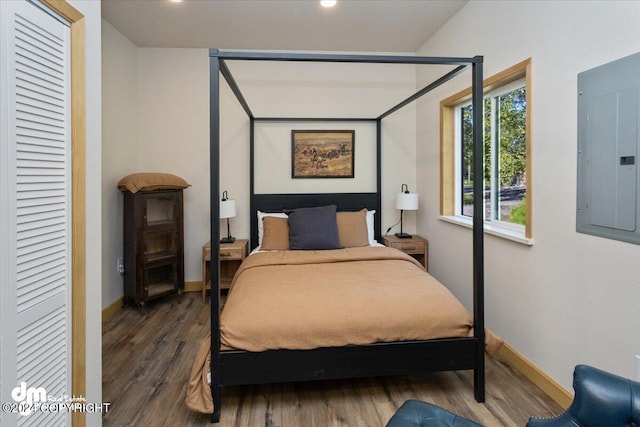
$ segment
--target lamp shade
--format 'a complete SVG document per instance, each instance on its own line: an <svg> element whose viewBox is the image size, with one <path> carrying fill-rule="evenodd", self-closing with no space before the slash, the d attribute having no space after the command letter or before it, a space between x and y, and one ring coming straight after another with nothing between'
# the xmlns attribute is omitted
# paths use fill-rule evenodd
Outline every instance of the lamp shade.
<svg viewBox="0 0 640 427"><path fill-rule="evenodd" d="M235 200L231 199L227 199L225 200L221 200L220 203L220 218L222 219L227 218L231 218L236 216L236 207Z"/></svg>
<svg viewBox="0 0 640 427"><path fill-rule="evenodd" d="M416 193L402 192L397 194L396 201L396 209L401 210L418 210L418 194Z"/></svg>

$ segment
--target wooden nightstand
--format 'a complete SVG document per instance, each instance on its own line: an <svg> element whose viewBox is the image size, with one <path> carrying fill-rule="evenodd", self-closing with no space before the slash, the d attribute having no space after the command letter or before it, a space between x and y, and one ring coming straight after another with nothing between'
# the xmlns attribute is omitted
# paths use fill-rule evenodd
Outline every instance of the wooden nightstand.
<svg viewBox="0 0 640 427"><path fill-rule="evenodd" d="M242 262L248 255L248 239L238 239L233 243L226 243L220 244L220 289L228 289L237 270ZM203 270L202 293L203 301L206 301L206 293L207 289L211 289L210 277L211 271L211 250L210 241L202 247L202 265Z"/></svg>
<svg viewBox="0 0 640 427"><path fill-rule="evenodd" d="M428 271L428 241L418 235L414 235L410 238L399 238L394 235L386 235L382 237L382 243L386 246L395 248L410 255L420 262L424 266L426 271Z"/></svg>

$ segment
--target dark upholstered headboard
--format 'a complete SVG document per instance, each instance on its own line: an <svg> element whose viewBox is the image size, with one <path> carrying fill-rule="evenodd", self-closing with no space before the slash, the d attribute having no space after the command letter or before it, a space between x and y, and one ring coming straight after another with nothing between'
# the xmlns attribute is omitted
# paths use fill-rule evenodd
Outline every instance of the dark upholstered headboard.
<svg viewBox="0 0 640 427"><path fill-rule="evenodd" d="M251 203L251 239L250 246L253 250L258 244L258 234L257 211L268 212L281 212L286 209L292 209L304 207L311 207L335 204L338 211L356 211L364 208L377 211L375 217L374 223L375 231L374 235L376 240L380 241L381 218L378 193L327 193L305 194L254 194Z"/></svg>

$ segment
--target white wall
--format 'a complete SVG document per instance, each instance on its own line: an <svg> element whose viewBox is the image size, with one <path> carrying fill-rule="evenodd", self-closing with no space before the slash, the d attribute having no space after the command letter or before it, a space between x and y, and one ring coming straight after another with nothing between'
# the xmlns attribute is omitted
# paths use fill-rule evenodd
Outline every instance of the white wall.
<svg viewBox="0 0 640 427"><path fill-rule="evenodd" d="M226 83L221 78L220 87L220 168L219 172L220 186L220 192L227 191L230 198L236 201L237 216L230 219L232 236L239 238L248 238L250 233L249 196L250 190L249 167L249 150L250 128L249 119ZM205 231L208 237L210 231L208 218L210 214L209 197L207 196L207 205L203 208L207 218ZM220 224L220 235L227 236L226 220L222 220ZM208 193L210 188L207 174L205 185Z"/></svg>
<svg viewBox="0 0 640 427"><path fill-rule="evenodd" d="M102 331L101 306L102 296L101 277L102 265L100 261L102 256L101 176L101 10L99 1L69 0L70 4L85 16L86 76L86 240L86 402L102 403ZM102 422L101 413L86 414L87 426L99 426Z"/></svg>
<svg viewBox="0 0 640 427"><path fill-rule="evenodd" d="M254 114L259 117L329 117L374 118L415 92L415 66L391 64L359 64L256 62L229 62L230 68ZM360 122L340 123L297 122L289 123L258 123L256 127L256 158L268 161L257 166L256 192L346 192L375 191L375 125ZM292 129L356 129L356 152L355 179L291 180L290 145ZM382 121L382 232L399 220L399 213L395 208L395 196L400 190L402 183L406 183L413 192L416 188L415 171L415 105L410 104ZM405 231L415 232L415 212L405 212Z"/></svg>
<svg viewBox="0 0 640 427"><path fill-rule="evenodd" d="M383 213L381 234L385 234L388 228L399 222L400 214L395 208L395 197L401 190L402 184L407 184L410 192L417 192L421 185L416 179L416 169L414 160L417 156L416 143L416 104L412 103L382 120L382 209ZM403 219L403 231L412 234L416 234L416 216L419 211L405 211ZM422 197L419 201L419 210L424 209L426 201ZM398 224L390 232L390 234L401 231Z"/></svg>
<svg viewBox="0 0 640 427"><path fill-rule="evenodd" d="M255 124L255 157L261 161L256 162L255 175L255 192L259 194L280 193L350 192L376 192L376 123L368 122L341 123L343 122L323 123L264 122ZM292 164L291 141L291 133L293 129L298 130L334 129L339 130L354 130L354 178L295 179L291 179Z"/></svg>
<svg viewBox="0 0 640 427"><path fill-rule="evenodd" d="M137 140L137 47L108 23L102 20L102 144L102 238L104 242L102 254L102 300L104 308L123 295L123 277L116 271L116 259L123 256L123 194L117 188L118 181L123 177L135 171L137 154L136 146Z"/></svg>
<svg viewBox="0 0 640 427"><path fill-rule="evenodd" d="M192 186L184 191L185 227L185 281L201 280L201 246L209 240L209 58L207 49L171 49L137 48L105 22L104 37L104 72L111 74L104 79L105 106L104 189L104 266L104 308L122 295L122 280L115 272L115 260L122 252L122 195L114 190L116 182L126 174L138 171L157 171L173 173L185 178ZM322 63L318 69L292 64L277 66L252 63L235 63L231 67L253 111L258 115L282 115L374 117L415 91L415 67L374 66L370 74L363 75L362 65L338 67L339 73L328 73ZM220 84L221 96L220 191L227 190L237 203L238 215L231 220L231 232L237 238L249 237L249 120L223 79ZM395 196L403 182L415 190L415 106L408 106L383 121L383 230L400 219L394 207ZM362 181L359 185L369 189L350 190L348 185L326 187L323 191L375 191L375 164L365 162L372 152L365 149L375 131L359 127L356 136L356 174ZM286 134L282 142L289 149L291 128L318 128L318 123L267 125L272 135ZM405 229L410 232L415 231L415 215L409 212L405 217ZM286 191L285 186L292 183L289 175L281 189L269 188L274 191ZM317 180L312 191L322 191L317 185L329 180ZM221 223L221 234L226 234L226 221Z"/></svg>
<svg viewBox="0 0 640 427"><path fill-rule="evenodd" d="M138 48L137 53L137 136L135 146L136 172L166 172L180 176L193 185L184 190L184 241L185 281L196 281L201 279L202 266L201 261L202 247L209 239L209 62L207 49L164 49Z"/></svg>
<svg viewBox="0 0 640 427"><path fill-rule="evenodd" d="M574 364L587 363L629 377L634 375L633 355L640 354L640 276L639 247L631 244L575 233L576 193L577 73L636 52L640 50L640 2L548 1L473 1L468 4L419 50L420 55L472 56L479 54L485 57L485 76L490 76L529 57L533 60L532 100L533 126L533 229L535 244L531 248L485 234L486 324L536 365L570 391ZM438 220L439 186L439 101L470 84L470 72L418 103L418 181L422 200L427 200L425 208L419 211L418 229L430 240L430 270L470 308L471 304L471 231ZM419 74L419 83L427 76L425 72Z"/></svg>

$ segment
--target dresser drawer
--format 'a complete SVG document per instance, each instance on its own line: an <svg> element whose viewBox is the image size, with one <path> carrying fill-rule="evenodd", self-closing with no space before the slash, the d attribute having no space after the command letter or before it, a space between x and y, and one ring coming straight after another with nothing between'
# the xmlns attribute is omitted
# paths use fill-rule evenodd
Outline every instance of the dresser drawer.
<svg viewBox="0 0 640 427"><path fill-rule="evenodd" d="M390 245L392 247L402 251L408 254L425 254L425 245L424 241L412 241L410 242L391 242Z"/></svg>
<svg viewBox="0 0 640 427"><path fill-rule="evenodd" d="M246 256L247 247L244 240L231 244L221 244L219 254L220 260L243 260ZM207 243L203 248L203 260L210 261L211 259L211 250L210 243Z"/></svg>
<svg viewBox="0 0 640 427"><path fill-rule="evenodd" d="M220 251L219 255L221 260L242 260L245 256L244 251L244 247L235 247L227 248L229 247L220 246Z"/></svg>

